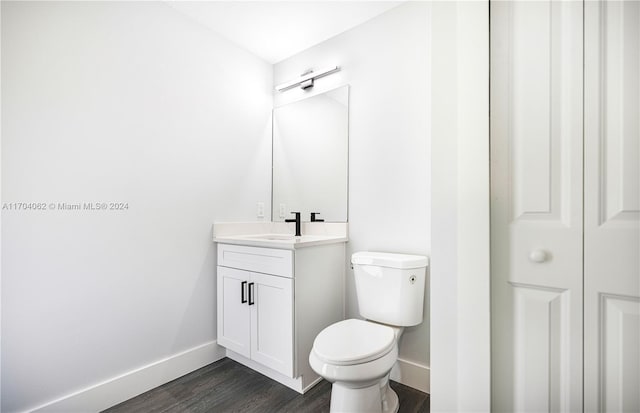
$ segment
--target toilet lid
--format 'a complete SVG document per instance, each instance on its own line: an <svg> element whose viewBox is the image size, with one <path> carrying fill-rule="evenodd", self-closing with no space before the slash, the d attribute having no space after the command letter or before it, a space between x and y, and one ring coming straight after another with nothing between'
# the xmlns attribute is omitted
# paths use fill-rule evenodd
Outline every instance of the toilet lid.
<svg viewBox="0 0 640 413"><path fill-rule="evenodd" d="M395 344L395 331L390 327L366 321L355 319L348 319L329 326L319 333L314 342L313 350L318 358L327 363L337 365L348 365L359 364L377 359L388 353Z"/></svg>

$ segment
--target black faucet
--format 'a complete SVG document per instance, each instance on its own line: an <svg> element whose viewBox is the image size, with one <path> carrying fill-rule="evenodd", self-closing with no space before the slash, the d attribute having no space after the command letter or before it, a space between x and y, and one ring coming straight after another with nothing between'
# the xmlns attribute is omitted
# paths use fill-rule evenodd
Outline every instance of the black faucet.
<svg viewBox="0 0 640 413"><path fill-rule="evenodd" d="M318 212L311 212L310 222L324 222L324 219L320 219L316 218L316 215L320 215L320 213Z"/></svg>
<svg viewBox="0 0 640 413"><path fill-rule="evenodd" d="M290 213L295 214L295 219L285 219L285 222L295 222L295 232L296 230L295 236L301 236L301 213L299 212L292 212Z"/></svg>

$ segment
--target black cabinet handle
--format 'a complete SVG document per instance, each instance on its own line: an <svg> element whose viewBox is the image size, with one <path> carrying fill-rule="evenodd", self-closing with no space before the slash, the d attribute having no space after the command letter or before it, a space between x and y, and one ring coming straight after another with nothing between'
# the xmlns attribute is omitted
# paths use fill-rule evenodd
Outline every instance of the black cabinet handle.
<svg viewBox="0 0 640 413"><path fill-rule="evenodd" d="M254 284L253 282L248 284L248 305L253 305L255 304L253 294L253 288Z"/></svg>
<svg viewBox="0 0 640 413"><path fill-rule="evenodd" d="M241 284L241 303L246 303L247 301L245 294L247 283L247 281L243 281Z"/></svg>

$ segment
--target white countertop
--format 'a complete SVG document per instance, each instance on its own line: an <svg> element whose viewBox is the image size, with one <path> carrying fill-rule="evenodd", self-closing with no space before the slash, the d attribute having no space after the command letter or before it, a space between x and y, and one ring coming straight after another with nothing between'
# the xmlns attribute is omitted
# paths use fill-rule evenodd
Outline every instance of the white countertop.
<svg viewBox="0 0 640 413"><path fill-rule="evenodd" d="M282 249L295 249L320 245L344 242L348 242L347 223L302 223L302 236L298 237L294 236L293 225L280 222L243 222L239 223L214 223L213 241L219 243Z"/></svg>

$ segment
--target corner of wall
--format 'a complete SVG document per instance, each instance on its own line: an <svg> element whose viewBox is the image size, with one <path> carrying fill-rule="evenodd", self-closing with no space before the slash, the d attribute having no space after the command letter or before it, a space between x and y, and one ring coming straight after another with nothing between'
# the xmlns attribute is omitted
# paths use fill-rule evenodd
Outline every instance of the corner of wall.
<svg viewBox="0 0 640 413"><path fill-rule="evenodd" d="M390 379L421 391L425 393L430 393L430 371L429 367L423 365L399 358L393 368L390 375Z"/></svg>

